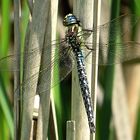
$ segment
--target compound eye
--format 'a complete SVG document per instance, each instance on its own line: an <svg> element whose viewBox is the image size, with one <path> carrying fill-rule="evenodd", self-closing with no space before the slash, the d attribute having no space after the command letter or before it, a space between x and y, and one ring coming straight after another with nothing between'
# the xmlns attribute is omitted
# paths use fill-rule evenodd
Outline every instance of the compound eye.
<svg viewBox="0 0 140 140"><path fill-rule="evenodd" d="M74 24L79 24L79 20L76 18L77 17L72 14L67 14L69 15L66 15L63 21L63 25L66 26L68 26Z"/></svg>

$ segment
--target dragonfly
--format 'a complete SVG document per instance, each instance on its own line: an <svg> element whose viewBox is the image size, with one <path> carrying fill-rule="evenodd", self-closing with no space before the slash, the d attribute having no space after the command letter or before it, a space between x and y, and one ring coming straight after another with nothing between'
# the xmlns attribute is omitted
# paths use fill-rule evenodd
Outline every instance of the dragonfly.
<svg viewBox="0 0 140 140"><path fill-rule="evenodd" d="M39 70L39 71L28 78L20 85L26 88L30 88L32 89L34 85L36 80L38 79L38 75L43 75L44 72L46 75L50 75L50 70L52 67L55 72L57 70L58 64L60 68L59 79L56 79L50 87L51 88L58 84L61 81L66 78L67 75L71 72L74 65L76 65L79 82L79 84L81 91L85 108L87 115L90 132L95 133L94 114L91 98L88 81L87 79L86 66L85 64L88 63L92 65L96 65L95 61L91 63L88 59L91 55L94 56L96 51L94 47L92 42L86 41L86 40L91 34L93 37L93 41L95 41L94 38L99 31L103 39L99 44L99 52L98 65L110 65L120 63L131 60L136 60L140 58L140 43L133 41L129 41L123 42L120 40L116 41L116 35L118 35L122 38L135 28L140 19L138 16L132 15L123 15L111 21L96 28L90 29L86 29L82 28L81 22L75 15L71 14L67 14L63 20L63 24L66 28L66 33L64 38L58 40L52 41L49 47L52 48L52 52L59 52L59 56L53 56L49 64L47 64L44 68ZM17 54L13 54L6 57L0 59L0 66L1 70L5 70L2 65L6 63L11 63L10 70L16 71L17 69L13 66L17 62L16 58ZM34 58L40 50L36 48L30 51L24 52L22 53L28 57L28 61ZM131 19L126 26L130 27L123 30L121 30L123 19ZM39 95L45 93L47 89L44 91L41 84L38 81L38 87ZM33 97L33 95L27 94L23 100ZM111 59L108 61L105 56L109 56L116 59ZM48 82L50 80L50 76L46 77ZM40 67L35 64L34 68ZM47 53L47 49L42 51ZM17 99L20 100L20 97ZM49 60L49 54L48 57ZM116 50L117 47L117 52Z"/></svg>

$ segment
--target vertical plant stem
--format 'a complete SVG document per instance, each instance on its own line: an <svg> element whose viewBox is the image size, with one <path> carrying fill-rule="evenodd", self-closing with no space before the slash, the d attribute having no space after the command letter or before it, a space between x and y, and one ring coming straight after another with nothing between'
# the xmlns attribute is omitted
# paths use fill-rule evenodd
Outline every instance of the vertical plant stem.
<svg viewBox="0 0 140 140"><path fill-rule="evenodd" d="M41 140L39 139L45 140L47 137L48 131L49 119L50 113L49 115L50 109L50 104L51 82L52 82L51 78L53 77L51 74L53 67L51 68L50 66L50 69L47 69L47 72L45 71L41 73L40 72L39 79L39 85L37 86L41 86L41 91L46 91L42 94L40 94L40 101L39 116L38 121L37 136L37 140ZM55 1L54 0L50 1L48 0L46 4L47 13L47 17L46 21L47 21L45 29L45 34L43 48L41 60L41 65L40 69L42 70L51 64L51 59L54 52L51 51L52 47L54 47L55 46L50 46L51 42L51 41L56 39L56 29L57 17L58 1L53 2ZM57 137L59 136L56 136L56 132L55 131L55 136ZM49 125L53 125L52 123ZM38 92L40 93L39 89ZM53 114L53 111L52 112Z"/></svg>
<svg viewBox="0 0 140 140"><path fill-rule="evenodd" d="M23 83L23 106L22 125L21 135L21 139L28 139L30 138L30 134L32 122L32 117L34 101L34 97L36 93L37 84L38 80L39 69L41 57L41 54L43 46L45 33L45 30L47 22L47 16L48 12L45 10L48 10L47 5L48 0L36 0L34 4L32 14L32 18L30 24L29 23L30 28L28 28L30 31L29 35L30 35L27 39L29 40L25 42L28 42L27 46L24 48L26 49L25 52L30 52L35 49L38 50L35 54L31 55L25 55L24 64ZM33 75L36 75L34 80L29 81L32 82L34 83L28 83L27 79ZM39 66L37 67L35 69L35 66ZM31 96L33 98L30 98ZM29 98L27 98L28 96ZM26 84L27 83L29 84ZM30 86L31 85L33 86Z"/></svg>
<svg viewBox="0 0 140 140"><path fill-rule="evenodd" d="M96 35L97 36L93 36L93 46L91 47L96 48L95 57L94 55L92 56L93 58L92 57L93 64L97 64L92 67L92 72L91 87L91 94L93 103L94 115L94 122L96 125L96 105L97 101L96 103L97 98L96 100L97 96L97 90L98 74L98 65L99 49L99 30L97 30ZM93 11L94 9L93 16L93 26L95 29L99 26L100 22L100 17L101 1L99 0L94 0L94 6ZM90 137L90 139L95 139L95 132L93 136L92 134Z"/></svg>
<svg viewBox="0 0 140 140"><path fill-rule="evenodd" d="M19 71L15 71L14 74L14 90L15 90L19 87L20 83L20 57L19 53L20 55L20 46L21 48L20 35L19 25L20 19L19 21L20 5L20 1L18 0L14 0L14 48L15 46L14 51L16 55L17 53L16 58L17 61L16 62L15 68L16 67L15 69L19 70ZM20 112L21 114L20 109L20 101L17 101L17 97L20 97L20 89L17 89L19 90L15 93L17 94L14 94L14 113L15 111L14 117L15 121L14 119L15 126L14 130L15 134L15 139L18 140L20 136L20 131L19 133L20 127L20 117L21 119Z"/></svg>

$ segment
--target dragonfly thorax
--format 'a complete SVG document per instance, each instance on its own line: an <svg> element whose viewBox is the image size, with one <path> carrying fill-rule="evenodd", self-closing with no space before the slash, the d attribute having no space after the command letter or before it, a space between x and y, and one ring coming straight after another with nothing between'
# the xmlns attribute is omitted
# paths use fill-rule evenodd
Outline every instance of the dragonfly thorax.
<svg viewBox="0 0 140 140"><path fill-rule="evenodd" d="M79 38L78 34L81 30L80 22L73 14L69 14L67 15L66 15L63 21L63 25L66 26L66 35L65 37L69 46L73 48L71 49L75 49L76 47L76 49L80 47L81 41L80 36Z"/></svg>
<svg viewBox="0 0 140 140"><path fill-rule="evenodd" d="M75 33L71 34L67 34L67 37L66 35L68 45L73 49L78 49L79 48L81 43L79 39Z"/></svg>
<svg viewBox="0 0 140 140"><path fill-rule="evenodd" d="M79 30L81 30L80 26L77 24L73 24L69 26L68 25L66 32L66 36L65 37L69 46L73 48L73 49L78 48L79 48L81 43L81 39L78 35Z"/></svg>

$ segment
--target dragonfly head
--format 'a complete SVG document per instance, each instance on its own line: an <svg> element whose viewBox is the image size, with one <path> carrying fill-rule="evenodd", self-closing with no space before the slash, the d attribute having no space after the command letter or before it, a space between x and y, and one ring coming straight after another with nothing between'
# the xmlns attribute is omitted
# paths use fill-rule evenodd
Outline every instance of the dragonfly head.
<svg viewBox="0 0 140 140"><path fill-rule="evenodd" d="M76 16L70 13L71 14L67 14L64 19L63 22L64 27L65 26L69 26L74 24L78 24L79 26L80 22L76 17Z"/></svg>

